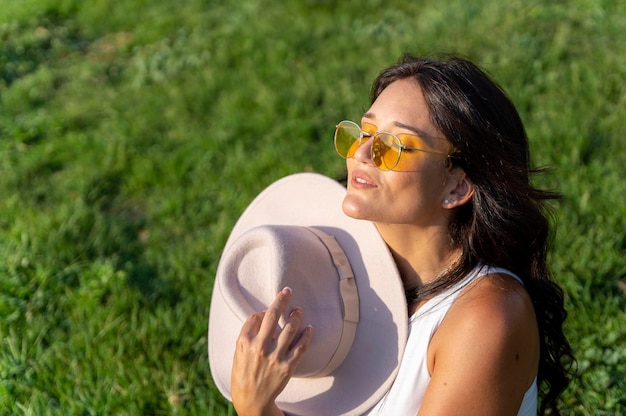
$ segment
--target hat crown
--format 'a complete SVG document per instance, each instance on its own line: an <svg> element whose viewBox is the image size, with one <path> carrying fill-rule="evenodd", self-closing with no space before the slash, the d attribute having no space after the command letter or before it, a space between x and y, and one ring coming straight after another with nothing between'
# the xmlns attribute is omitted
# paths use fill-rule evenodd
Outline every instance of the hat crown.
<svg viewBox="0 0 626 416"><path fill-rule="evenodd" d="M298 226L274 226L255 227L240 236L224 254L218 272L220 287L227 305L242 323L252 314L267 309L279 291L287 286L293 290L290 304L279 321L277 331L282 329L292 308L297 306L302 309L305 322L314 325L315 335L302 360L295 371L294 377L307 377L327 375L340 365L351 346L350 331L346 329L343 293L346 283L341 281L353 277L346 258L347 272L345 265L337 264L336 257L342 258L335 253L341 249L334 238L316 229ZM346 298L356 298L356 305L347 307L356 311L358 318L358 297L356 293L356 286L352 283L354 292Z"/></svg>

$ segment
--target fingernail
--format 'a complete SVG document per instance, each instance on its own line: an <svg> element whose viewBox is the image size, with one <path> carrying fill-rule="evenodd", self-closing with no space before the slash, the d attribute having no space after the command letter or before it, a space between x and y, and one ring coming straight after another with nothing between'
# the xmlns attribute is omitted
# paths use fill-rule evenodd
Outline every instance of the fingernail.
<svg viewBox="0 0 626 416"><path fill-rule="evenodd" d="M293 317L295 314L300 313L301 313L301 308L297 307L293 309L290 314L290 317Z"/></svg>
<svg viewBox="0 0 626 416"><path fill-rule="evenodd" d="M283 288L282 291L285 294L290 294L292 293L292 289L288 286L287 286Z"/></svg>

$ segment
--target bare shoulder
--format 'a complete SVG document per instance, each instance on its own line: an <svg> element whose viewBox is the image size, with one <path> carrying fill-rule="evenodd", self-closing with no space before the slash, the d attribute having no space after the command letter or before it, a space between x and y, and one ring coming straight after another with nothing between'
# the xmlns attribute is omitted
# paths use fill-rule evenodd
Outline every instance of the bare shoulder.
<svg viewBox="0 0 626 416"><path fill-rule="evenodd" d="M458 312L470 319L473 317L497 321L504 320L511 324L510 320L529 319L535 322L534 310L531 298L523 285L510 275L499 273L494 273L479 278L465 289L459 296L450 309L453 317Z"/></svg>
<svg viewBox="0 0 626 416"><path fill-rule="evenodd" d="M453 304L431 340L428 352L428 366L432 377L424 403L436 414L435 409L442 410L442 403L446 403L447 414L455 414L451 409L464 402L465 409L472 408L479 414L507 414L520 405L523 396L536 375L539 358L539 335L532 301L524 286L512 277L505 274L496 273L479 278L464 290Z"/></svg>
<svg viewBox="0 0 626 416"><path fill-rule="evenodd" d="M465 289L459 296L452 306L437 332L442 336L452 336L458 339L461 334L469 339L478 338L477 343L481 338L504 347L508 343L525 344L530 340L536 339L537 325L533 304L531 298L523 285L511 276L499 273L494 273L478 279Z"/></svg>

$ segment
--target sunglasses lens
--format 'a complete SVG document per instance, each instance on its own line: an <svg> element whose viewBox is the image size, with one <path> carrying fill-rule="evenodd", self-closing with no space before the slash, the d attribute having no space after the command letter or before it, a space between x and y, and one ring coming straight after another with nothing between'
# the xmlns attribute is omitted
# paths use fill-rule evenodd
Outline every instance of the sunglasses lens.
<svg viewBox="0 0 626 416"><path fill-rule="evenodd" d="M372 144L372 159L377 167L383 170L391 170L396 166L399 160L401 152L401 145L399 139L391 134L381 133L376 135Z"/></svg>
<svg viewBox="0 0 626 416"><path fill-rule="evenodd" d="M336 128L334 142L337 153L344 158L348 158L352 157L359 146L361 137L361 131L358 125L354 123L346 121L342 121Z"/></svg>

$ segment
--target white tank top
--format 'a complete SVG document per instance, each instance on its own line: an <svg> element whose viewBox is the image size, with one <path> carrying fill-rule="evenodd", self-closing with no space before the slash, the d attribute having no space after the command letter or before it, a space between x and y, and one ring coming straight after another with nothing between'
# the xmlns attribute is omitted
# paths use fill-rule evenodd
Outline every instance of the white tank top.
<svg viewBox="0 0 626 416"><path fill-rule="evenodd" d="M410 416L417 415L430 379L427 363L427 354L430 341L454 301L462 290L479 277L494 273L501 273L510 275L522 283L520 278L506 269L490 267L485 267L480 265L475 268L461 281L449 289L435 296L422 305L409 320L409 334L403 358L400 364L398 375L391 388L376 406L365 414L370 415L387 415ZM520 408L517 416L535 416L537 412L537 381L536 379L525 394Z"/></svg>

